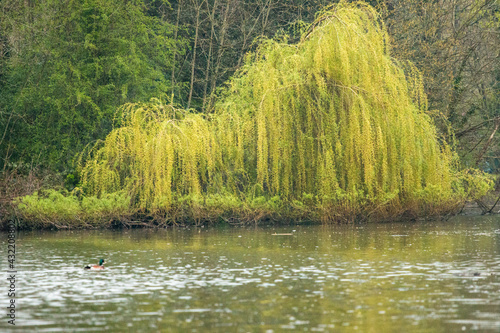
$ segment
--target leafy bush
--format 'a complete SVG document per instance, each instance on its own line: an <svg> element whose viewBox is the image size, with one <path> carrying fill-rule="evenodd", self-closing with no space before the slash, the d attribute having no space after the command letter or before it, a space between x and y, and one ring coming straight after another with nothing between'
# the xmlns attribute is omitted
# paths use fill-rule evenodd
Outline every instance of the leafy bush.
<svg viewBox="0 0 500 333"><path fill-rule="evenodd" d="M114 220L118 220L123 216L130 214L130 197L122 192L117 192L105 195L100 198L94 196L88 197L80 197L70 194L66 191L58 191L50 189L22 197L17 199L17 208L27 227L32 226L45 227L49 226L64 227L76 227L103 226L109 224Z"/></svg>

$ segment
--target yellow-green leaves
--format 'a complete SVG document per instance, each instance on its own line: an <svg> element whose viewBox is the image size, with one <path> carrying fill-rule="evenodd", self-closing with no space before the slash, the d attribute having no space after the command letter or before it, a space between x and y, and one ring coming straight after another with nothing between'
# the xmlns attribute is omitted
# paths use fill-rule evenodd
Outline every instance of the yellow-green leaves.
<svg viewBox="0 0 500 333"><path fill-rule="evenodd" d="M397 216L408 209L412 214L445 212L453 208L467 195L451 166L452 152L446 145L438 142L434 125L426 114L427 104L423 91L421 75L413 65L395 61L389 53L387 32L376 11L366 3L341 3L323 10L296 46L282 41L264 40L221 95L210 118L176 109L158 102L125 106L124 127L114 130L83 167L83 184L88 193L98 195L124 189L130 194L132 208L151 213L184 214L190 206L189 216L214 211L214 202L229 208L234 215L254 214L259 218L271 212L294 217L294 208L311 219L327 221L364 213L382 218ZM305 210L302 202L304 193L311 193ZM475 193L483 192L482 187L474 185Z"/></svg>

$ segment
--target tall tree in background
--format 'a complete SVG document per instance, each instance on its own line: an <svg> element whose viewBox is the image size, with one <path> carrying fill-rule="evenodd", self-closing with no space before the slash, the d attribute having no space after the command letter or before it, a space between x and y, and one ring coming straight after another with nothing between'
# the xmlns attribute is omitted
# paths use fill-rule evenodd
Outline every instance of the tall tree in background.
<svg viewBox="0 0 500 333"><path fill-rule="evenodd" d="M500 113L499 74L500 62L500 3L495 0L411 0L406 1L384 0L386 11L386 21L393 40L395 57L399 59L410 59L424 74L426 91L429 97L430 109L439 110L443 120L447 119L455 131L459 141L458 150L464 162L470 166L481 166L488 168L482 162L484 157L500 157L500 142L496 133L498 128ZM441 131L446 134L446 129L442 122Z"/></svg>
<svg viewBox="0 0 500 333"><path fill-rule="evenodd" d="M172 67L173 52L183 54L181 41L172 39L173 25L163 19L158 10L169 4L163 0L149 6L144 1L134 0L125 2L117 0L46 0L36 1L5 0L0 5L0 152L1 164L11 161L20 161L65 169L74 152L79 151L88 143L103 137L110 131L117 107L126 102L148 100L152 97L170 96L171 85L170 78Z"/></svg>
<svg viewBox="0 0 500 333"><path fill-rule="evenodd" d="M272 38L276 36L289 35L290 39L296 42L302 31L296 27L304 27L306 22L313 22L316 11L332 1L320 0L313 0L309 1L299 0L188 0L171 1L172 9L170 13L169 22L177 22L179 36L190 39L191 50L185 54L185 58L176 57L180 63L179 70L172 81L190 81L189 86L180 87L175 93L177 103L185 107L191 107L204 112L210 112L214 102L213 94L217 88L222 86L242 64L247 52L255 49L259 37Z"/></svg>

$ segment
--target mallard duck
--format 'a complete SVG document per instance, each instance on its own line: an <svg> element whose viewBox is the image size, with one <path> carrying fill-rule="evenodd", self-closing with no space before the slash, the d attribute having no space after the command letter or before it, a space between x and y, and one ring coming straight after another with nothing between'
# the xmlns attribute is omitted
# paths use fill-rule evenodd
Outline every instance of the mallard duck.
<svg viewBox="0 0 500 333"><path fill-rule="evenodd" d="M104 265L105 263L104 259L100 259L98 265L88 265L84 267L84 269L97 270L102 270L104 269Z"/></svg>

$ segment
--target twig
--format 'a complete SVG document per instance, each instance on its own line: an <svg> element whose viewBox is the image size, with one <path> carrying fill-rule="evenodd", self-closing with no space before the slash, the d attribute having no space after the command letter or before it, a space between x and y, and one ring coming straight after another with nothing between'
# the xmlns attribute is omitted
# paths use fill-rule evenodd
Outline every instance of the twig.
<svg viewBox="0 0 500 333"><path fill-rule="evenodd" d="M488 212L488 213L492 213L493 210L500 200L500 195L499 195L495 203Z"/></svg>
<svg viewBox="0 0 500 333"><path fill-rule="evenodd" d="M476 160L476 167L478 166L482 158L486 152L492 141L497 131L500 126L500 117L498 117L495 123L495 127L488 140L485 144L482 150L478 156Z"/></svg>
<svg viewBox="0 0 500 333"><path fill-rule="evenodd" d="M488 209L486 205L479 199L475 200L475 201L481 209L482 211L482 215L484 215L488 213Z"/></svg>
<svg viewBox="0 0 500 333"><path fill-rule="evenodd" d="M463 130L459 132L455 133L455 137L458 137L456 138L463 136L468 133L476 130L480 128L486 124L493 121L498 121L500 120L500 116L497 116L497 117L486 120L480 123Z"/></svg>

